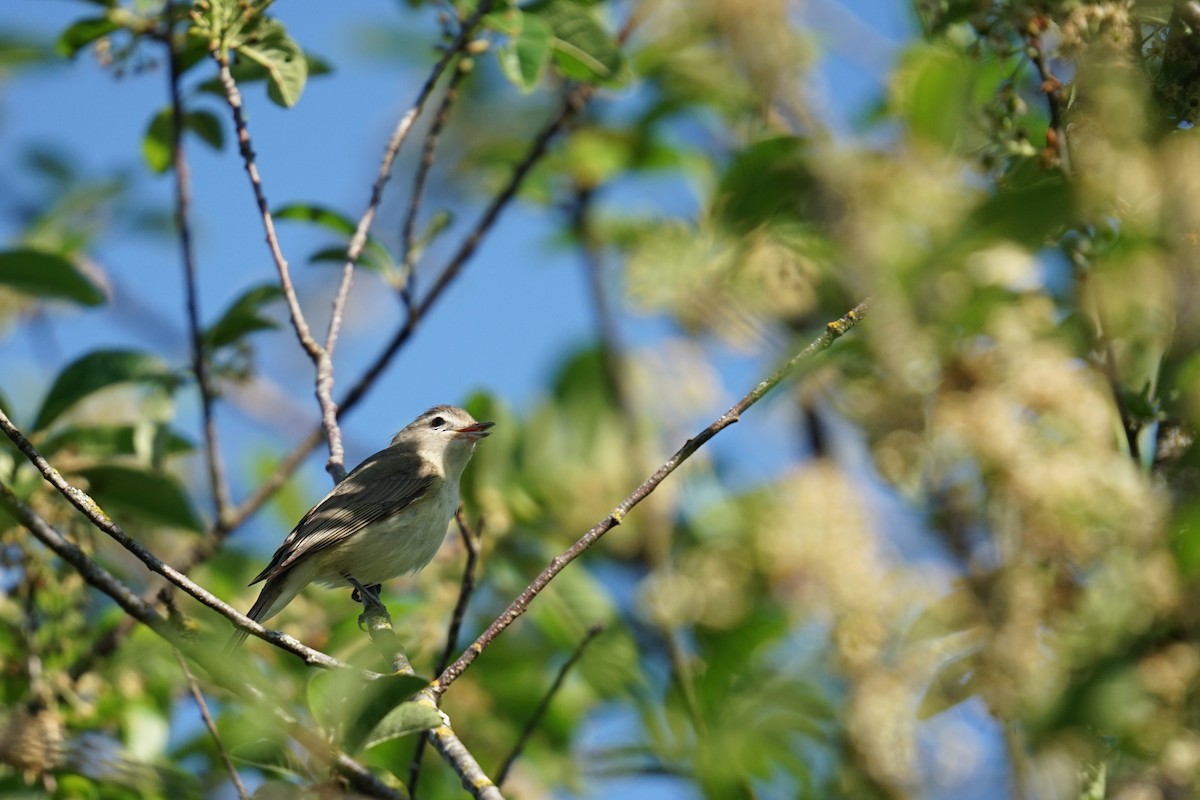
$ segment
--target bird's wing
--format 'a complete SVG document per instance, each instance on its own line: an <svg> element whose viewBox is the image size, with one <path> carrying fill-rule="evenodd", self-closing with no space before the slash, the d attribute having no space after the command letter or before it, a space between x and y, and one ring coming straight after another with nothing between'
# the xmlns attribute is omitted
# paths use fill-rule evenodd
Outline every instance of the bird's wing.
<svg viewBox="0 0 1200 800"><path fill-rule="evenodd" d="M270 564L250 584L277 576L289 568L298 560L344 541L368 526L394 516L413 503L436 492L444 480L434 465L414 453L396 452L395 448L387 448L364 461L303 517L275 553Z"/></svg>

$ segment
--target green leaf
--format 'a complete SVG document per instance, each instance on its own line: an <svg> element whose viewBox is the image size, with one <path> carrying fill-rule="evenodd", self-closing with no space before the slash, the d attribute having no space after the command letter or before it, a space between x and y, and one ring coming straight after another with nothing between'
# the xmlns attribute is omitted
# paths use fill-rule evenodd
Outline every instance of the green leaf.
<svg viewBox="0 0 1200 800"><path fill-rule="evenodd" d="M109 464L80 469L76 473L87 480L89 493L110 516L118 517L127 514L152 524L166 525L196 532L202 531L203 527L179 481L171 474L159 470Z"/></svg>
<svg viewBox="0 0 1200 800"><path fill-rule="evenodd" d="M267 80L269 76L268 71L254 61L241 60L231 65L230 71L235 81L239 85ZM331 73L332 68L328 61L308 53L304 54L308 79ZM196 87L196 91L215 95L224 99L224 89L218 77L199 83ZM204 53L207 57L207 48Z"/></svg>
<svg viewBox="0 0 1200 800"><path fill-rule="evenodd" d="M295 203L282 206L274 211L273 215L276 220L287 220L311 222L340 235L352 237L358 225L347 216L330 208L314 204ZM386 247L373 236L369 236L358 262L359 266L385 275L390 274L397 267ZM339 247L323 248L309 258L311 262L344 264L348 243Z"/></svg>
<svg viewBox="0 0 1200 800"><path fill-rule="evenodd" d="M970 253L1001 240L1008 240L1035 251L1045 245L1049 237L1057 233L1072 219L1073 205L1070 188L1060 177L1052 177L1030 185L1009 189L1002 189L982 201L964 220L949 241L929 253L928 264L957 263L968 257Z"/></svg>
<svg viewBox="0 0 1200 800"><path fill-rule="evenodd" d="M91 426L67 426L56 431L39 443L39 451L48 458L62 451L68 451L76 454L95 457L126 456L138 455L139 448L136 443L137 427L132 425L95 425ZM160 425L158 432L162 437L162 452L167 455L176 455L192 451L196 447L193 442L175 431Z"/></svg>
<svg viewBox="0 0 1200 800"><path fill-rule="evenodd" d="M819 184L809 167L806 142L798 137L784 136L754 143L738 153L721 178L714 203L714 216L734 233L740 235L779 220L804 221L813 219L820 202L817 192Z"/></svg>
<svg viewBox="0 0 1200 800"><path fill-rule="evenodd" d="M316 719L328 730L340 732L339 741L342 750L351 754L357 752L377 726L396 708L428 685L427 679L409 675L394 675L373 681L365 681L354 671L317 673L308 684L308 704Z"/></svg>
<svg viewBox="0 0 1200 800"><path fill-rule="evenodd" d="M197 137L216 150L221 150L224 145L224 131L219 117L210 111L188 111L184 117L186 129L195 133Z"/></svg>
<svg viewBox="0 0 1200 800"><path fill-rule="evenodd" d="M523 23L519 32L514 34L505 45L496 50L497 59L506 77L524 93L529 93L535 89L540 81L551 56L553 33L548 23L540 17L531 14L522 16Z"/></svg>
<svg viewBox="0 0 1200 800"><path fill-rule="evenodd" d="M283 297L282 289L275 283L265 283L250 288L237 298L217 321L204 332L203 336L205 345L212 350L232 344L251 332L278 328L278 322L260 313L264 306Z"/></svg>
<svg viewBox="0 0 1200 800"><path fill-rule="evenodd" d="M292 203L275 209L272 214L275 220L288 220L313 222L320 226L337 233L350 236L356 231L356 224L347 216L330 208L314 204L298 203Z"/></svg>
<svg viewBox="0 0 1200 800"><path fill-rule="evenodd" d="M268 97L282 107L293 107L299 99L308 78L308 63L300 46L286 34L284 27L275 20L264 20L262 24L262 36L252 43L242 43L235 49L241 56L259 65L266 70L268 81Z"/></svg>
<svg viewBox="0 0 1200 800"><path fill-rule="evenodd" d="M379 723L363 742L362 749L369 749L390 740L439 727L444 721L439 713L426 703L406 702L392 709Z"/></svg>
<svg viewBox="0 0 1200 800"><path fill-rule="evenodd" d="M102 389L125 383L139 383L171 387L178 379L167 364L157 357L142 352L122 350L98 350L84 355L63 369L49 390L36 419L33 430L44 430L64 412L88 396Z"/></svg>
<svg viewBox="0 0 1200 800"><path fill-rule="evenodd" d="M574 0L542 0L524 9L525 16L535 15L542 18L553 31L554 61L568 78L614 86L623 84L628 76L627 66L619 44L607 31L587 6Z"/></svg>
<svg viewBox="0 0 1200 800"><path fill-rule="evenodd" d="M48 60L52 54L48 48L40 43L18 36L0 34L0 67L16 67L27 64L40 62Z"/></svg>
<svg viewBox="0 0 1200 800"><path fill-rule="evenodd" d="M170 168L172 160L172 113L169 107L160 110L151 120L143 137L143 155L147 164L154 173L163 173Z"/></svg>
<svg viewBox="0 0 1200 800"><path fill-rule="evenodd" d="M972 650L957 655L941 665L936 672L920 702L917 713L917 719L924 720L951 708L970 698L977 692L979 657L979 650Z"/></svg>
<svg viewBox="0 0 1200 800"><path fill-rule="evenodd" d="M69 300L85 306L95 306L104 303L105 296L101 289L69 260L59 254L28 248L0 252L0 284L22 293L40 298Z"/></svg>
<svg viewBox="0 0 1200 800"><path fill-rule="evenodd" d="M143 138L143 154L149 167L156 173L163 173L171 167L173 142L173 117L171 107L166 107L158 112L151 121ZM184 119L185 130L191 130L202 140L218 151L223 147L224 139L220 121L213 113L205 111L193 111L185 114Z"/></svg>
<svg viewBox="0 0 1200 800"><path fill-rule="evenodd" d="M60 36L55 46L56 52L65 57L72 58L82 49L93 42L121 27L116 22L106 17L95 17L80 20L69 26Z"/></svg>

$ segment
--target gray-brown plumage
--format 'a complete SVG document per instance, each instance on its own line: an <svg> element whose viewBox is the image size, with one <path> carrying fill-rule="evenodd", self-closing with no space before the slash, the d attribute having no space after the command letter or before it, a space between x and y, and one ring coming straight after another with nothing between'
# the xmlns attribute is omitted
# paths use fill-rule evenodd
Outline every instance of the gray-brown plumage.
<svg viewBox="0 0 1200 800"><path fill-rule="evenodd" d="M301 519L283 542L266 568L250 584L266 581L248 616L261 622L277 614L306 584L315 583L330 587L359 585L367 587L422 568L435 556L459 502L459 481L479 439L486 437L493 422L476 422L467 411L451 406L435 406L424 413L394 436L389 446L366 459ZM232 643L242 642L248 633L237 630Z"/></svg>

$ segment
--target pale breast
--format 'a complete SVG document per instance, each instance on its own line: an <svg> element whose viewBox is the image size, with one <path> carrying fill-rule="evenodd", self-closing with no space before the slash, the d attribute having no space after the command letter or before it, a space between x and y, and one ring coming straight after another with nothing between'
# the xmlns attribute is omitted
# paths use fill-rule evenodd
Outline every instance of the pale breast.
<svg viewBox="0 0 1200 800"><path fill-rule="evenodd" d="M382 583L398 576L420 570L432 560L445 537L449 523L459 503L457 486L446 486L441 492L407 507L399 514L363 529L347 540L313 555L317 567L314 581L325 586L349 586L344 576L349 575L363 585Z"/></svg>

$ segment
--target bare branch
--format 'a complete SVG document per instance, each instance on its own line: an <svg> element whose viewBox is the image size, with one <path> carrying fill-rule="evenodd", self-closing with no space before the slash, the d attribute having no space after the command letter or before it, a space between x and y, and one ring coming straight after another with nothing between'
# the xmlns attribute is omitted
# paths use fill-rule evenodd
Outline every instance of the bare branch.
<svg viewBox="0 0 1200 800"><path fill-rule="evenodd" d="M195 677L191 672L181 651L175 650L178 662L188 684L190 693L196 703L202 719L212 738L220 757L241 800L249 800L250 796L224 744Z"/></svg>
<svg viewBox="0 0 1200 800"><path fill-rule="evenodd" d="M181 68L174 38L169 30L164 40L168 49L170 98L172 123L171 139L175 192L175 213L185 280L186 303L193 372L196 377L200 397L206 456L216 519L219 525L233 505L220 453L217 430L213 412L213 393L207 355L201 331L196 268L190 219L191 193L190 171L183 144L185 120L180 88ZM168 21L174 18L174 2L168 4L165 16Z"/></svg>
<svg viewBox="0 0 1200 800"><path fill-rule="evenodd" d="M231 110L243 165L248 175L264 229L267 243L275 264L293 327L301 346L315 363L322 353L322 348L313 337L302 312L290 274L289 266L280 247L272 215L263 187L244 114L241 96L230 70L228 56L216 49L212 54L218 66L219 78L225 94L225 99Z"/></svg>
<svg viewBox="0 0 1200 800"><path fill-rule="evenodd" d="M410 133L414 123L450 62L466 49L474 30L485 15L490 11L496 0L481 0L472 16L463 22L457 36L434 66L412 105L398 123L389 141L373 187L367 209L360 219L349 244L341 282L334 304L334 309L325 346L326 350L331 356L336 344L342 311L352 278L353 268L364 248L394 162L400 148ZM440 130L448 111L447 101L444 97L433 126ZM447 96L453 94L454 87L461 81L461 67L455 71ZM430 136L436 139L436 134L432 133L426 139L427 150Z"/></svg>
<svg viewBox="0 0 1200 800"><path fill-rule="evenodd" d="M428 176L433 166L440 135L449 117L450 111L458 97L458 87L469 73L463 61L459 61L439 105L423 143L422 154L414 179L412 194L402 227L402 241L401 246L403 283L399 291L410 316L413 312L413 306L415 301L414 276L418 253L415 243L416 218L423 198Z"/></svg>
<svg viewBox="0 0 1200 800"><path fill-rule="evenodd" d="M343 410L357 404L388 365L396 353L410 338L419 323L439 299L474 254L482 240L491 229L502 211L514 197L533 167L545 154L552 139L576 117L594 93L593 88L584 86L569 91L559 112L537 135L523 159L516 165L509 179L493 199L479 220L450 259L425 297L415 308L381 353L349 391L341 404Z"/></svg>
<svg viewBox="0 0 1200 800"><path fill-rule="evenodd" d="M170 641L177 638L170 625L152 605L141 598L112 574L94 561L79 547L65 538L16 496L6 483L0 482L0 493L4 498L7 507L14 511L18 521L48 548L76 570L86 582L110 597L128 614Z"/></svg>
<svg viewBox="0 0 1200 800"><path fill-rule="evenodd" d="M497 772L496 782L498 786L502 786L509 772L548 709L551 701L561 687L568 673L580 659L587 647L605 629L601 623L591 626L575 650L561 668L533 714L527 722L512 750Z"/></svg>
<svg viewBox="0 0 1200 800"><path fill-rule="evenodd" d="M212 55L218 65L220 81L232 113L240 152L248 175L264 229L267 243L275 264L293 328L301 345L312 361L316 370L315 391L321 412L323 429L328 442L330 454L327 468L336 483L345 478L344 453L341 432L337 422L337 408L332 398L333 376L332 361L329 352L315 340L304 317L290 274L289 267L280 247L271 212L257 167L249 133L244 117L241 97L231 73L227 54L217 48ZM336 340L336 319L341 317L338 312L331 322L332 339Z"/></svg>
<svg viewBox="0 0 1200 800"><path fill-rule="evenodd" d="M553 560L505 610L437 679L431 688L439 697L509 625L525 613L530 603L554 577L610 530L620 524L628 512L656 489L659 484L702 446L723 429L737 422L742 414L806 360L824 350L858 323L868 312L869 300L865 300L840 319L828 324L824 333L762 381L720 417L689 440L655 472L573 545Z"/></svg>
<svg viewBox="0 0 1200 800"><path fill-rule="evenodd" d="M478 763L454 733L450 726L446 724L427 732L427 739L451 766L459 777L464 788L477 800L503 800L503 796L499 788L486 774ZM426 699L436 707L436 700L431 689L426 689L418 696Z"/></svg>
<svg viewBox="0 0 1200 800"><path fill-rule="evenodd" d="M157 573L204 605L224 616L237 626L301 658L309 665L327 668L352 668L343 662L307 646L290 636L266 628L238 611L164 562L131 537L105 513L89 495L68 482L40 454L0 409L0 428L52 486L57 490L97 528L105 533L137 558L153 572ZM157 631L162 632L150 620L143 610L136 614L122 602L122 608ZM131 595L139 609L150 609L157 620L161 618L144 599ZM87 578L75 561L68 559Z"/></svg>

